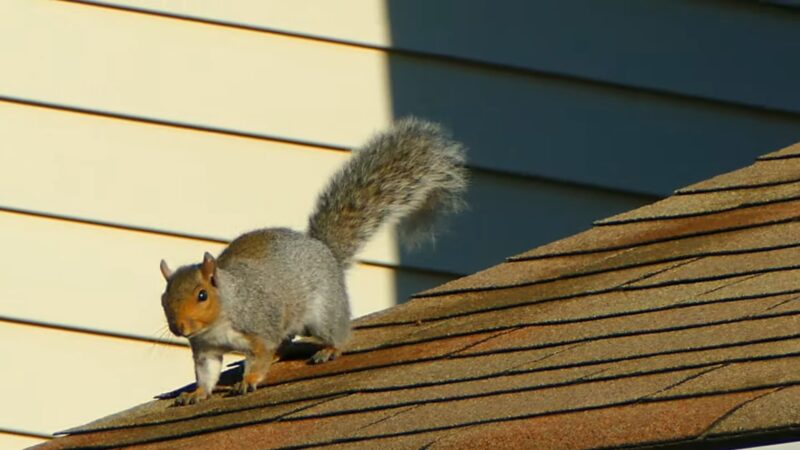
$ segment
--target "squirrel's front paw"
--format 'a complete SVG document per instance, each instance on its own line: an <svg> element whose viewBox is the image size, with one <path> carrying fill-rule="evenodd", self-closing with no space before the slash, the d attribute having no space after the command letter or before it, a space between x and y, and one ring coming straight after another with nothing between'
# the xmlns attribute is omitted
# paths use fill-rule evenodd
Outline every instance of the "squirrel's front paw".
<svg viewBox="0 0 800 450"><path fill-rule="evenodd" d="M232 395L244 395L253 392L257 391L257 383L253 382L249 382L242 380L232 386L230 391Z"/></svg>
<svg viewBox="0 0 800 450"><path fill-rule="evenodd" d="M175 400L174 405L179 406L190 405L195 404L209 397L208 393L207 393L202 389L199 388L194 391L190 392L184 392L179 395Z"/></svg>

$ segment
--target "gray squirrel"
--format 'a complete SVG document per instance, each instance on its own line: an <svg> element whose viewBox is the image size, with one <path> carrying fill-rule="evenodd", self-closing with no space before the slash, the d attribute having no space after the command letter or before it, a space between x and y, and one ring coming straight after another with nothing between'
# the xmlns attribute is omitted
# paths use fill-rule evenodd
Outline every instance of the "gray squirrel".
<svg viewBox="0 0 800 450"><path fill-rule="evenodd" d="M206 251L202 263L180 267L173 272L162 259L161 272L168 283L161 300L171 333L190 339L197 383L195 391L182 393L175 401L176 405L193 404L210 396L219 379L224 352L239 351L246 355L242 380L231 388L234 394L253 392L264 378L280 344L296 335L310 337L322 347L310 359L310 363L323 363L339 356L350 335L350 310L344 274L355 255L382 224L397 222L400 239L408 244L431 238L439 218L462 209L467 182L464 148L438 125L413 118L397 121L389 130L375 136L348 160L319 196L306 233L283 228L265 228L246 233L233 240L216 259Z"/></svg>

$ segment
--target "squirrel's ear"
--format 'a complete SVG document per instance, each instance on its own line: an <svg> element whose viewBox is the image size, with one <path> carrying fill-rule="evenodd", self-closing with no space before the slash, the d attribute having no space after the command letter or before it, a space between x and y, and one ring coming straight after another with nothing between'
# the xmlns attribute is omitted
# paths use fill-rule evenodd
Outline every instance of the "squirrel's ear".
<svg viewBox="0 0 800 450"><path fill-rule="evenodd" d="M166 281L169 281L173 273L173 272L168 266L165 260L162 259L160 265L160 270Z"/></svg>
<svg viewBox="0 0 800 450"><path fill-rule="evenodd" d="M216 260L209 252L205 252L203 262L201 266L201 271L204 277L204 278L208 279L212 278L215 274L216 270Z"/></svg>

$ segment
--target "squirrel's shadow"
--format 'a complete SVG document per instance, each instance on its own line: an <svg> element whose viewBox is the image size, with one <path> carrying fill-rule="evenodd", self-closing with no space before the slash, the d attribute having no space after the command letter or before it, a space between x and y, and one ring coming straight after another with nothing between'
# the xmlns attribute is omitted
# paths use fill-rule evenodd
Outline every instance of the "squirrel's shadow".
<svg viewBox="0 0 800 450"><path fill-rule="evenodd" d="M276 353L278 361L301 360L308 360L315 353L323 347L314 343L285 341L278 349ZM242 360L229 364L228 368L221 373L217 388L222 388L225 390L243 379L244 361ZM196 383L192 383L171 391L157 395L153 398L160 399L170 399L178 397L181 393L194 391L196 388Z"/></svg>

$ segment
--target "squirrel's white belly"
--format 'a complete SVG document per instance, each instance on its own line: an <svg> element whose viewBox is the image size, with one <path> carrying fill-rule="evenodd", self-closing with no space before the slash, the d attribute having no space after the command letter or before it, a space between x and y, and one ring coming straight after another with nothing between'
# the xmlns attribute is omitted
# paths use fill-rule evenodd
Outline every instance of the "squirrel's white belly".
<svg viewBox="0 0 800 450"><path fill-rule="evenodd" d="M234 329L229 320L218 320L215 324L196 336L192 336L192 341L206 348L213 348L225 351L247 351L250 347L250 343L246 338L244 334Z"/></svg>

